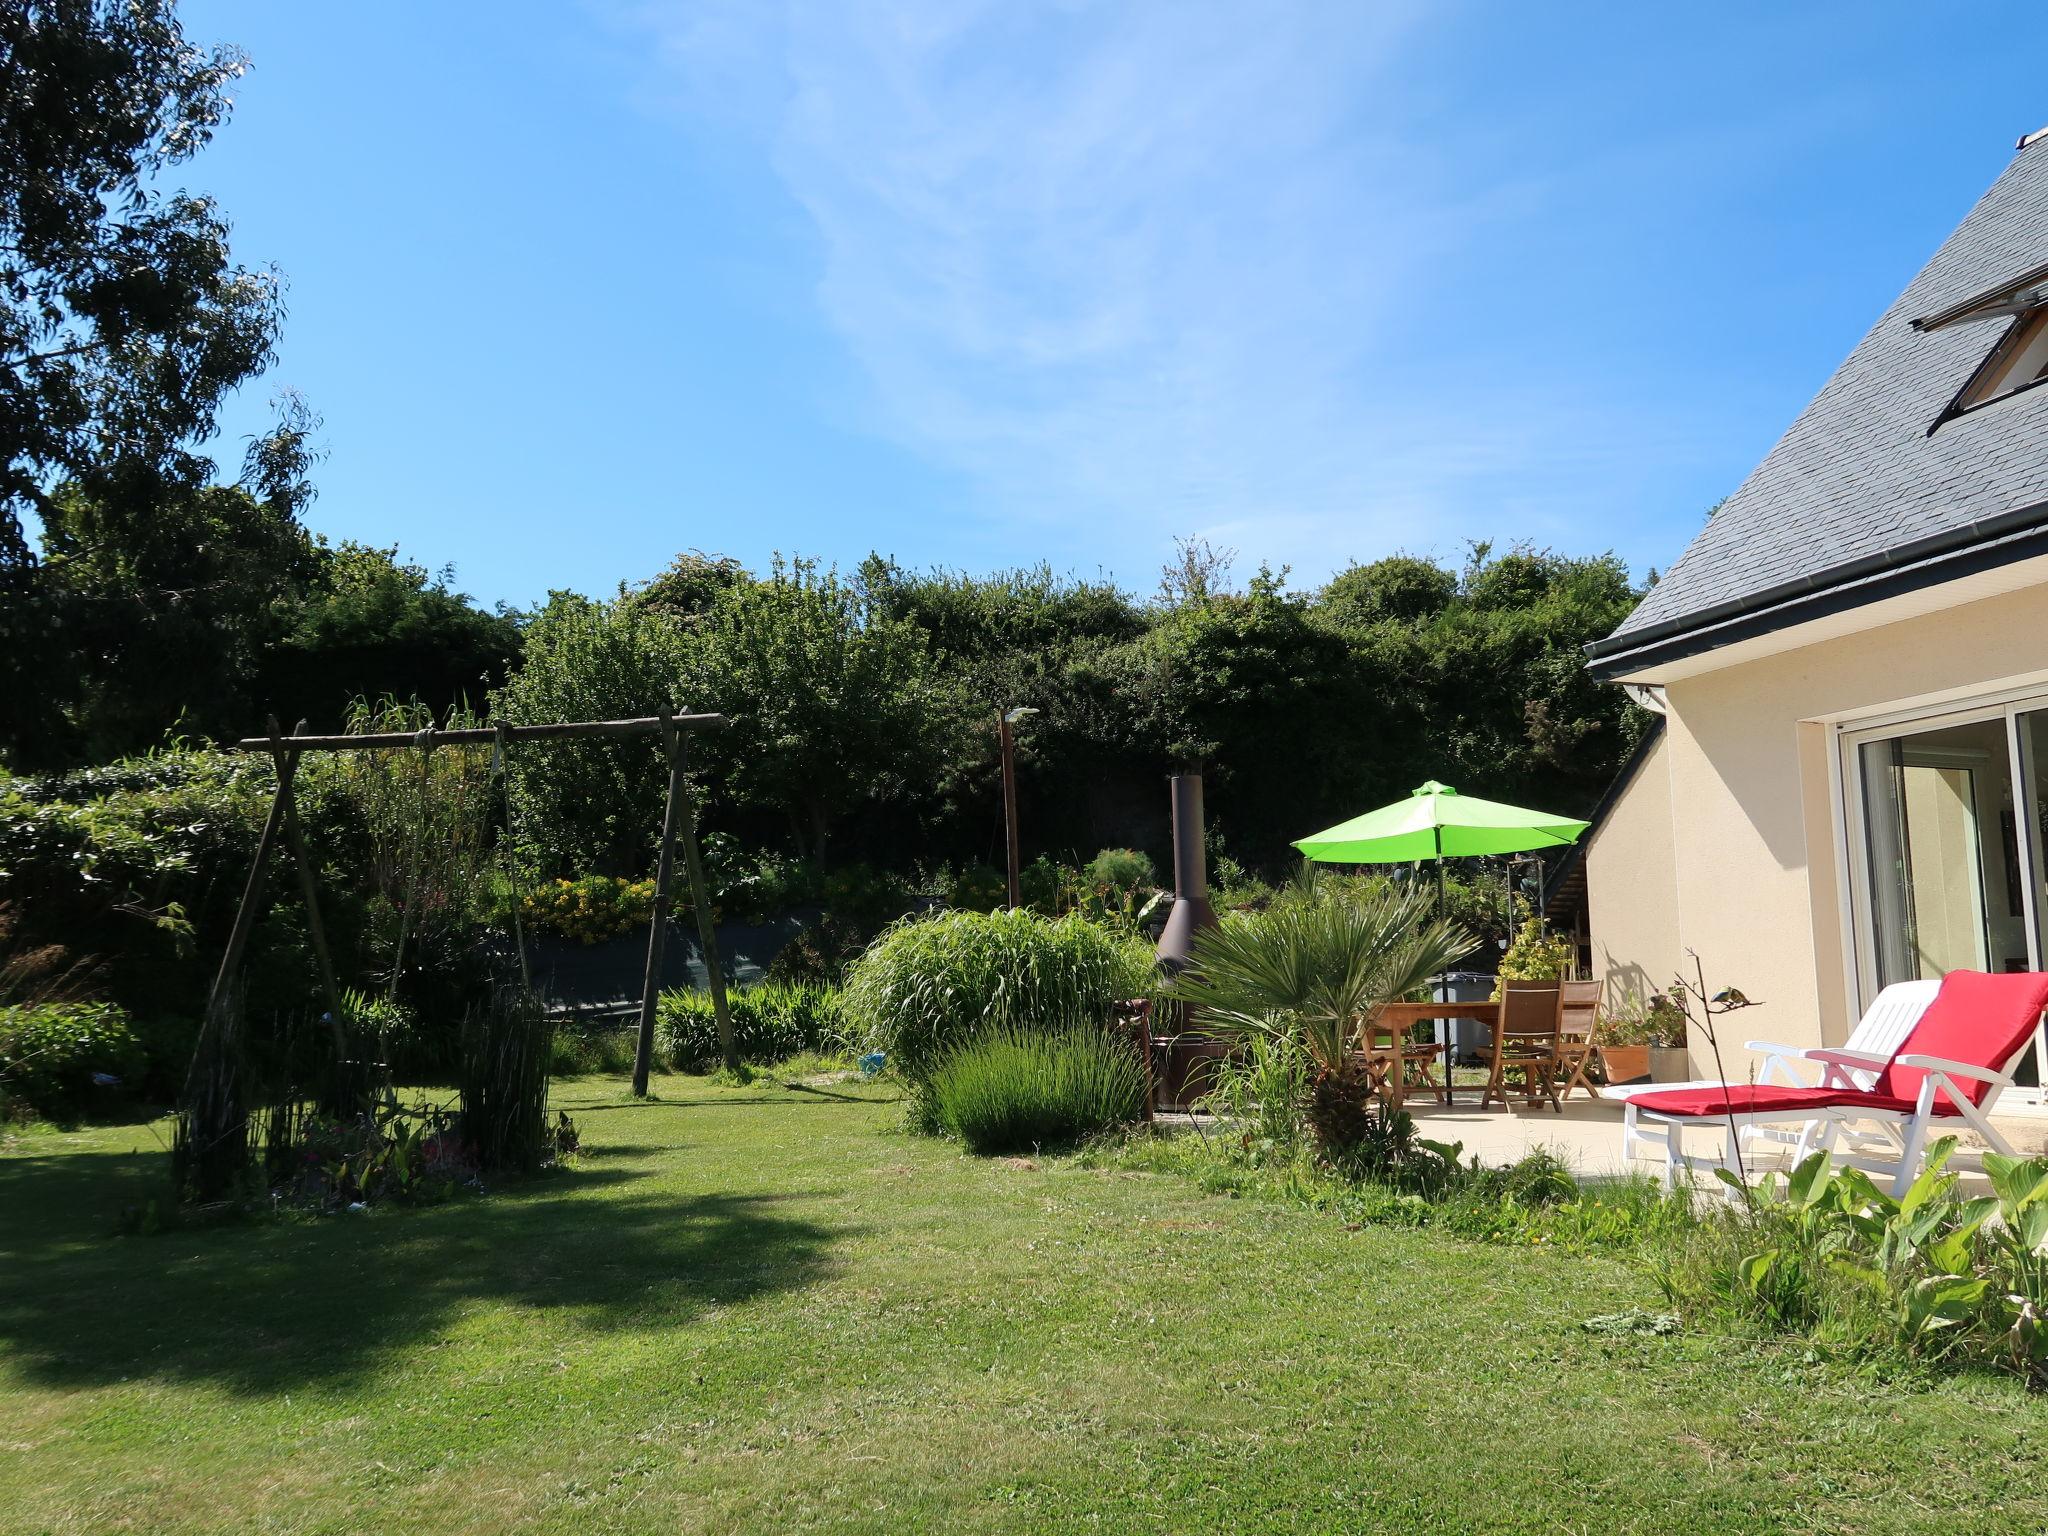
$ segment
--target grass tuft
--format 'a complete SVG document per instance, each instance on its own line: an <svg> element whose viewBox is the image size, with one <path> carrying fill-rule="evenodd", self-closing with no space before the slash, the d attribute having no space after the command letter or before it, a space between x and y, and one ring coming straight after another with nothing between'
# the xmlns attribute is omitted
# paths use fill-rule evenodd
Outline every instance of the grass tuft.
<svg viewBox="0 0 2048 1536"><path fill-rule="evenodd" d="M1010 1027L983 1034L945 1053L930 1076L927 1095L937 1125L983 1154L1068 1144L1092 1133L1135 1119L1142 1109L1145 1077L1133 1048L1098 1029L1077 1028L1054 1032Z"/></svg>

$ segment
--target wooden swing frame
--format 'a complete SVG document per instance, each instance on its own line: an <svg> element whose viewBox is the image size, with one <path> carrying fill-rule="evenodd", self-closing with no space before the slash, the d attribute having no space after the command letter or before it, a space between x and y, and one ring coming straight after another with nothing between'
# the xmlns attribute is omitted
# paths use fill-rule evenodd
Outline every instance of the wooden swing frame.
<svg viewBox="0 0 2048 1536"><path fill-rule="evenodd" d="M442 745L494 745L501 754L511 740L657 736L669 771L641 1001L632 1089L634 1097L646 1097L653 1056L657 997L663 964L676 845L680 841L712 998L722 1058L728 1067L737 1067L736 1045L686 775L688 738L695 733L725 729L729 720L720 714L673 714L665 708L653 717L441 730L430 726L420 731L306 736L303 720L291 736L283 736L274 716L268 721L269 734L234 742L233 750L269 753L276 766L278 785L250 866L226 947L209 995L200 1050L231 1028L229 1001L262 901L266 863L281 830L290 847L308 917L308 929L339 1065L346 1065L347 1046L340 995L320 912L317 882L297 816L294 784L300 757L309 752L416 749L425 754ZM526 967L523 933L518 937L522 977Z"/></svg>

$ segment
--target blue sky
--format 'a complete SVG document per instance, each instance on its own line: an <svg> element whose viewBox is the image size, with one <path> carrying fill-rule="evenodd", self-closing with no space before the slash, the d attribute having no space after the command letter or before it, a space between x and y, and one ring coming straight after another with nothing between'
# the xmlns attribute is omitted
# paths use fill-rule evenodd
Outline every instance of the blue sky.
<svg viewBox="0 0 2048 1536"><path fill-rule="evenodd" d="M603 594L693 547L763 565L774 550L982 570L1040 560L1150 590L1175 535L1203 535L1314 583L1350 562L1404 549L1456 560L1473 537L1667 564L2002 167L2019 135L2048 123L2048 18L2037 3L1972 7L1966 24L1929 5L1142 4L558 0L420 4L389 0L187 0L188 34L241 44L253 58L233 123L178 179L222 199L243 258L285 271L291 309L279 365L230 410L219 455L231 463L277 387L298 389L324 418L317 530L400 546L484 599L530 602L556 586Z"/></svg>

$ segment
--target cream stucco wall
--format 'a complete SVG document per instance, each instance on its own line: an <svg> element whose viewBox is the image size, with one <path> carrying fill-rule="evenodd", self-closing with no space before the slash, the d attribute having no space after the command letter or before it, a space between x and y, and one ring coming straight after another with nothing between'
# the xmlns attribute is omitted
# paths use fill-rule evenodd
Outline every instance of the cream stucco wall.
<svg viewBox="0 0 2048 1536"><path fill-rule="evenodd" d="M2048 585L2038 585L1668 682L1663 774L1638 773L1588 848L1588 884L1593 946L1608 974L1666 974L1687 948L1702 958L1710 990L1732 983L1765 1006L1729 1021L1723 1061L1732 1073L1748 1069L1740 1040L1761 1037L1798 1044L1839 1043L1854 1021L1832 768L1837 720L1884 708L1956 701L1957 695L2040 678L2048 667ZM1667 920L1662 882L1647 875L1668 860L1673 888ZM1703 1042L1693 1041L1694 1065L1703 1066Z"/></svg>
<svg viewBox="0 0 2048 1536"><path fill-rule="evenodd" d="M1682 956L1673 848L1668 735L1661 732L1638 762L1624 790L1589 837L1585 851L1589 931L1595 969L1605 983L1610 1007L1633 995L1644 996L1667 987Z"/></svg>

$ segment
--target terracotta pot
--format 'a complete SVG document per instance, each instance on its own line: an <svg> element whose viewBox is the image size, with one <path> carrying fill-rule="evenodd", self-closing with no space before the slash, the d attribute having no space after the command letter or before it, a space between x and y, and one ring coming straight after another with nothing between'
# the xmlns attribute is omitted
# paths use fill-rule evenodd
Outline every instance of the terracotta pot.
<svg viewBox="0 0 2048 1536"><path fill-rule="evenodd" d="M1649 1051L1649 1068L1652 1081L1663 1083L1681 1082L1689 1080L1692 1076L1689 1054L1684 1047L1651 1047Z"/></svg>
<svg viewBox="0 0 2048 1536"><path fill-rule="evenodd" d="M1648 1081L1651 1076L1650 1046L1645 1045L1604 1045L1599 1048L1601 1061L1609 1086Z"/></svg>

